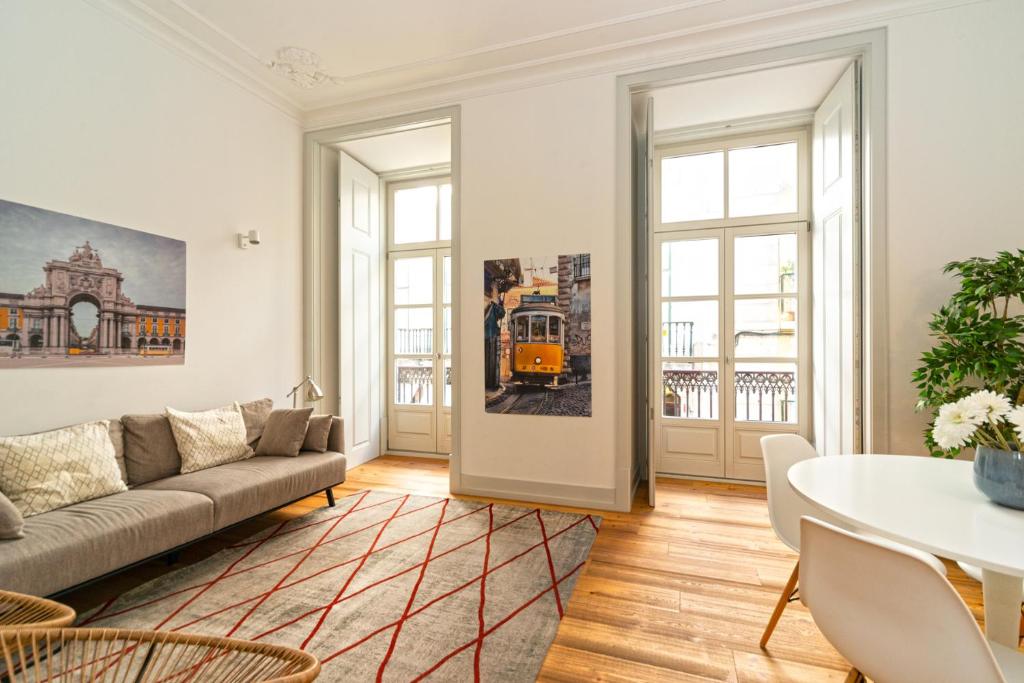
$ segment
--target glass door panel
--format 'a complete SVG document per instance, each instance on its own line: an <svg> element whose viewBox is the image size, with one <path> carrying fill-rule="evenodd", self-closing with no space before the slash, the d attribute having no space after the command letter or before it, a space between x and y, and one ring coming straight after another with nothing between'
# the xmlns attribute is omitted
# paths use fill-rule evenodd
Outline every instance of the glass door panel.
<svg viewBox="0 0 1024 683"><path fill-rule="evenodd" d="M723 453L722 385L723 351L723 233L720 229L665 234L660 237L660 246L654 251L657 262L653 270L660 275L660 288L653 293L656 330L658 334L650 352L656 363L651 386L660 387L660 408L655 409L653 442L657 472L721 477L724 470Z"/></svg>
<svg viewBox="0 0 1024 683"><path fill-rule="evenodd" d="M802 223L770 226L695 230L659 234L652 267L660 276L660 288L652 296L654 336L650 352L655 361L651 386L660 387L660 406L654 410L652 442L658 471L669 474L763 480L763 464L758 440L766 433L803 431L807 421L804 415L807 342L803 327L808 308L802 277L806 255L806 232Z"/></svg>

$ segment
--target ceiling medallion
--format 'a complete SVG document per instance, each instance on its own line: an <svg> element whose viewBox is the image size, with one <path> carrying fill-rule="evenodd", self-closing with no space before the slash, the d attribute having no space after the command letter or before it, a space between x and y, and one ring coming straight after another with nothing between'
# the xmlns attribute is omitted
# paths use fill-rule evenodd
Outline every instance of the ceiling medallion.
<svg viewBox="0 0 1024 683"><path fill-rule="evenodd" d="M308 89L327 84L342 82L321 69L321 61L319 55L309 50L296 47L283 47L278 49L275 58L265 62L266 66L275 72L291 80L300 87Z"/></svg>

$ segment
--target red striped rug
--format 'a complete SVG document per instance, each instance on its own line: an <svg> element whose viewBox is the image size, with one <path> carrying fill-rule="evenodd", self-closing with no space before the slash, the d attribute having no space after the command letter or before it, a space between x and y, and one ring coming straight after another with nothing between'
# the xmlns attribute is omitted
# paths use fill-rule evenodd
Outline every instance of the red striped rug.
<svg viewBox="0 0 1024 683"><path fill-rule="evenodd" d="M339 500L336 508L325 508L281 524L199 562L159 578L118 597L82 619L81 625L158 629L226 636L300 647L321 659L323 681L532 681L536 677L598 530L600 517L376 491L364 491Z"/></svg>

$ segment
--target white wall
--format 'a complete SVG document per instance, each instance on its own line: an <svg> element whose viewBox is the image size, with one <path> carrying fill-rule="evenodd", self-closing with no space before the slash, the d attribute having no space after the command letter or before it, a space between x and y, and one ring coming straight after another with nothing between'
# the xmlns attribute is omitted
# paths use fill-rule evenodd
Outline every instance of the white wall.
<svg viewBox="0 0 1024 683"><path fill-rule="evenodd" d="M233 401L272 395L279 403L301 372L301 130L297 123L248 92L147 37L88 3L73 1L2 0L0 12L0 198L186 240L188 265L187 282L188 347L185 366L11 370L0 373L0 434L19 433L131 412L161 411L167 405L185 408L211 407ZM235 232L260 228L265 244L245 251L235 248Z"/></svg>
<svg viewBox="0 0 1024 683"><path fill-rule="evenodd" d="M628 267L630 255L616 249L615 226L614 73L463 100L462 105L462 472L477 478L503 478L510 495L526 490L521 481L599 488L621 485L629 478L615 471L616 419L628 409L628 395L614 380L628 356L616 352L612 331L630 323L615 304L614 271ZM927 320L954 287L940 269L949 260L1024 246L1024 192L1020 191L1024 158L1024 94L1020 72L1024 64L1024 4L1016 0L997 0L899 18L889 23L889 361L889 409L890 451L923 454L920 432L925 420L912 409L917 398L909 377L921 352L928 347ZM589 419L489 415L483 411L480 280L482 260L513 255L534 244L548 253L590 251L594 259L594 416Z"/></svg>
<svg viewBox="0 0 1024 683"><path fill-rule="evenodd" d="M954 281L940 272L946 262L974 256L992 257L1000 249L1024 248L1024 125L1024 4L1018 0L1002 0L901 19L890 25L889 78L889 233L888 237L889 315L889 401L890 451L900 453L924 453L921 434L926 419L912 410L917 396L909 377L921 353L932 345L926 330L930 316L956 288Z"/></svg>
<svg viewBox="0 0 1024 683"><path fill-rule="evenodd" d="M461 460L463 475L613 489L615 411L625 405L614 390L616 362L613 346L615 325L627 323L614 317L614 269L628 265L629 255L615 253L614 183L615 179L615 77L605 75L469 100L462 104L461 125L462 174L461 265L462 422ZM590 252L592 260L592 418L485 414L483 376L483 260L526 255L550 255Z"/></svg>

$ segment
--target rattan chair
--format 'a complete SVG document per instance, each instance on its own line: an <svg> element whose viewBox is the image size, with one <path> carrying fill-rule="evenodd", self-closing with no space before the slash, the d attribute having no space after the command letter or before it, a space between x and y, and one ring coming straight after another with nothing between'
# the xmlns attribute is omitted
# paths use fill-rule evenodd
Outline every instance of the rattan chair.
<svg viewBox="0 0 1024 683"><path fill-rule="evenodd" d="M0 590L0 630L8 630L16 628L59 628L69 626L73 623L76 617L75 611L70 607L54 601L18 593Z"/></svg>
<svg viewBox="0 0 1024 683"><path fill-rule="evenodd" d="M21 629L0 631L0 680L21 683L43 680L61 683L84 681L107 683L142 683L154 681L174 681L196 683L306 683L318 677L321 666L315 657L303 651L282 646L226 638L160 631L90 628L66 628L62 629Z"/></svg>

